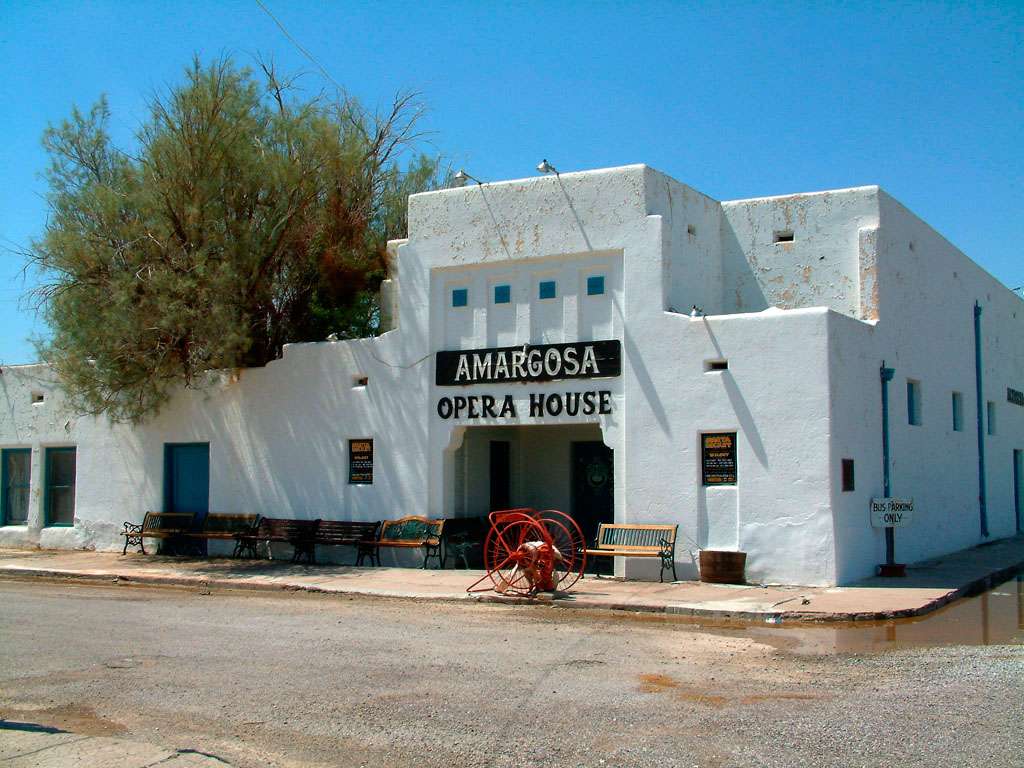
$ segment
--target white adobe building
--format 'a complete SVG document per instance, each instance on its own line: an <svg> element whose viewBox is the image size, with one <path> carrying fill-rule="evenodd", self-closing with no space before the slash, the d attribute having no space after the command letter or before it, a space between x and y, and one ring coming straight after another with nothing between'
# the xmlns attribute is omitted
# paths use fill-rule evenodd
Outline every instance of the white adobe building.
<svg viewBox="0 0 1024 768"><path fill-rule="evenodd" d="M372 520L411 514L449 517L485 515L492 507L529 506L566 510L592 530L598 521L680 524L677 557L680 578L696 577L695 555L701 548L745 550L748 581L838 585L869 575L885 558L884 531L871 526L869 500L883 495L882 363L895 371L888 386L891 495L915 499L913 522L895 533L897 560L911 562L1013 534L1021 529L1024 478L1024 302L877 186L720 203L642 164L426 193L410 198L408 239L392 243L393 275L384 292L389 331L374 339L288 345L282 358L263 368L216 376L206 391L183 390L156 418L134 429L69 413L46 366L5 367L0 376L0 442L5 470L0 546L119 549L122 522L193 496L213 510L288 517ZM651 561L615 561L619 575L656 578ZM372 440L372 457L349 452ZM465 360L438 352L473 351Z"/></svg>

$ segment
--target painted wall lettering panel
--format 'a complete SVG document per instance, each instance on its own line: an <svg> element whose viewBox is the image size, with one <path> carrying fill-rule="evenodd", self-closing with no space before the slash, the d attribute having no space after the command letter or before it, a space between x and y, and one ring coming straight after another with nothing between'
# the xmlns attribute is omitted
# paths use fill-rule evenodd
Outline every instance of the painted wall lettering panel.
<svg viewBox="0 0 1024 768"><path fill-rule="evenodd" d="M621 343L617 340L539 345L458 351L441 351L436 354L435 371L435 385L440 386L463 386L473 384L516 382L536 382L583 378L618 377L621 372Z"/></svg>

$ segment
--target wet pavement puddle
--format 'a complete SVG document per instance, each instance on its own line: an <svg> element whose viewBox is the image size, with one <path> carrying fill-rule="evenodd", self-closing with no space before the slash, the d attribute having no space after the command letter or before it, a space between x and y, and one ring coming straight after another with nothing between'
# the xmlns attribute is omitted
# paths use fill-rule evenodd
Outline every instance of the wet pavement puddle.
<svg viewBox="0 0 1024 768"><path fill-rule="evenodd" d="M976 596L958 600L934 612L919 617L879 621L849 622L814 625L750 625L742 634L755 640L793 653L815 655L839 653L863 653L905 648L957 645L1024 645L1024 574L1014 578Z"/></svg>
<svg viewBox="0 0 1024 768"><path fill-rule="evenodd" d="M642 674L638 676L640 684L639 689L642 693L667 694L678 700L718 709L727 706L761 704L782 701L806 701L823 699L824 695L787 691L775 691L764 694L750 694L741 696L729 695L718 692L714 693L684 684L669 675L661 674Z"/></svg>

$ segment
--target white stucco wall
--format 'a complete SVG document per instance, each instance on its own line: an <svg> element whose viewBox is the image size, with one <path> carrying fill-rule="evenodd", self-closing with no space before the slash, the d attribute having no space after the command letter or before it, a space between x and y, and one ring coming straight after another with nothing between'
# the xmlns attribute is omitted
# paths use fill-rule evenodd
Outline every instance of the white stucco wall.
<svg viewBox="0 0 1024 768"><path fill-rule="evenodd" d="M877 235L878 326L836 318L831 329L832 434L833 466L836 478L834 496L840 582L870 574L874 563L885 561L884 533L858 524L868 498L882 495L881 388L878 369L883 361L896 372L890 386L890 428L892 495L914 497L917 509L912 525L896 531L896 559L908 563L1014 534L1016 529L1012 463L1013 450L1024 448L1024 408L1007 402L1007 386L1024 391L1024 303L926 224L880 190L880 225ZM982 307L983 402L996 403L997 434L989 436L983 423L986 464L988 536L982 536L980 528L973 307L976 300ZM843 457L856 458L857 491L843 494L838 488L839 463ZM921 425L908 424L907 379L921 383ZM953 431L952 392L963 394L963 430Z"/></svg>
<svg viewBox="0 0 1024 768"><path fill-rule="evenodd" d="M1024 390L1022 302L877 187L720 203L643 165L429 192L410 198L408 239L391 243L393 270L384 295L389 331L375 339L288 345L282 358L264 368L214 375L205 391L181 391L157 417L134 429L68 413L44 366L4 368L0 380L0 446L34 449L30 525L0 527L0 545L118 548L121 522L162 506L164 444L172 442L210 442L210 510L286 517L373 520L411 514L446 516L480 513L488 502L487 440L513 426L513 497L542 506L571 503L564 455L572 439L599 439L614 450L615 519L620 522L675 523L681 527L677 555L680 577L694 577L699 548L743 549L750 581L839 584L868 574L884 556L883 536L868 524L867 499L881 493L881 426L878 369L882 359L897 370L892 392L893 493L916 496L920 511L913 527L897 532L897 556L908 561L979 542L972 311L975 298L983 304L985 397L997 403L998 433L986 439L991 537L1013 532L1011 449L1024 447L1024 409L1006 402L1006 386ZM445 387L434 383L434 352L603 339L622 341L622 373L615 378ZM42 527L42 449L74 444L78 451L76 525L70 529ZM732 488L701 485L700 434L720 431L738 432L738 484ZM610 391L611 413L531 417L529 395ZM441 418L438 399L467 394L514 398L516 418ZM375 468L373 485L348 485L348 439L374 438ZM906 425L906 377L922 381L924 424ZM965 431L950 432L950 390L963 391ZM616 572L631 577L657 577L650 561L617 561ZM841 459L856 460L856 491L840 491ZM587 296L586 278L604 276L605 294ZM555 280L556 299L538 299L538 281ZM494 285L510 285L511 302L494 304ZM452 307L452 289L467 289L467 307ZM729 361L726 371L707 371L710 360ZM792 243L774 242L777 231L793 232ZM32 405L31 392L46 390L44 404ZM688 317L694 303L708 316Z"/></svg>
<svg viewBox="0 0 1024 768"><path fill-rule="evenodd" d="M726 202L722 204L723 311L736 312L758 311L770 306L793 308L824 306L852 316L861 316L860 261L858 234L859 229L878 227L878 187L860 187L850 189ZM792 242L776 242L776 233L791 233Z"/></svg>

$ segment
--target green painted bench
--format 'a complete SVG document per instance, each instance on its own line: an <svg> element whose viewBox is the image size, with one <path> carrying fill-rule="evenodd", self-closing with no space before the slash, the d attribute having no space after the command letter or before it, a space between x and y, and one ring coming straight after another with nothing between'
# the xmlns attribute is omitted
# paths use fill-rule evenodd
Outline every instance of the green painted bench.
<svg viewBox="0 0 1024 768"><path fill-rule="evenodd" d="M430 559L437 559L440 568L444 568L444 561L442 541L445 519L431 519L420 516L407 516L394 520L385 520L381 525L379 538L374 541L363 542L358 545L357 565L361 565L365 558L369 557L371 564L380 566L379 552L381 547L396 548L424 548L424 557L422 566L425 570Z"/></svg>

